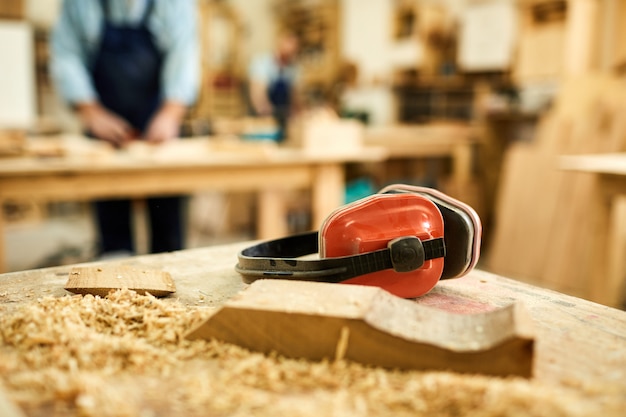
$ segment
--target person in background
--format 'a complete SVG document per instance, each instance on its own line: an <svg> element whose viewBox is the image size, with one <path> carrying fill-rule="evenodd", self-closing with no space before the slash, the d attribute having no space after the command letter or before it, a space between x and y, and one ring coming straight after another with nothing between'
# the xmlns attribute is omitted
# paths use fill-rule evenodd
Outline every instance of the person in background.
<svg viewBox="0 0 626 417"><path fill-rule="evenodd" d="M280 34L278 39L276 49L273 53L269 53L257 56L252 62L249 69L249 83L250 101L255 115L262 116L273 116L278 126L279 132L279 142L285 138L288 119L295 105L298 76L296 61L299 49L299 41L295 34L288 32Z"/></svg>
<svg viewBox="0 0 626 417"><path fill-rule="evenodd" d="M156 144L178 139L181 123L187 107L195 101L199 83L199 54L196 23L195 0L63 0L59 19L53 30L51 40L51 73L56 89L76 112L87 135L110 143L119 149L133 140L143 140ZM134 253L130 200L108 200L94 203L100 236L100 252L103 257ZM183 247L181 198L177 197L149 198L147 203L151 226L151 252L175 251Z"/></svg>

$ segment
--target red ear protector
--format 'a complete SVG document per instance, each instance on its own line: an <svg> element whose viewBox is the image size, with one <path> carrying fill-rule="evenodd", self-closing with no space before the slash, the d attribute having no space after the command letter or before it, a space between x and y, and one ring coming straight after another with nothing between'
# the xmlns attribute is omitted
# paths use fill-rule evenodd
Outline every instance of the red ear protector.
<svg viewBox="0 0 626 417"><path fill-rule="evenodd" d="M260 243L245 249L239 253L236 269L247 283L266 278L304 280L378 286L396 295L406 298L418 297L430 291L439 280L463 276L474 267L479 257L481 234L480 218L471 207L436 190L417 186L394 185L385 188L378 193L337 209L325 220L319 232L312 232ZM298 259L302 256L319 253L319 259Z"/></svg>

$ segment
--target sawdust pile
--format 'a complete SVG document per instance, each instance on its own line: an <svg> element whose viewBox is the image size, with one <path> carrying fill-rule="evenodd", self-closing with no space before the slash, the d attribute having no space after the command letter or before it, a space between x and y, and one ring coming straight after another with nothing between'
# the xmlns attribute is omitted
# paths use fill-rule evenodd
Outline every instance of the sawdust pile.
<svg viewBox="0 0 626 417"><path fill-rule="evenodd" d="M503 379L438 372L402 372L374 369L343 361L314 363L258 354L224 343L184 340L184 332L210 315L210 310L189 308L171 300L161 300L122 289L104 298L89 296L47 297L9 314L0 315L0 377L8 394L31 416L52 416L56 415L148 417L168 415L204 416L380 416L384 415L405 416L564 416L620 415L626 403L612 397L600 397L601 393L551 386L521 379Z"/></svg>

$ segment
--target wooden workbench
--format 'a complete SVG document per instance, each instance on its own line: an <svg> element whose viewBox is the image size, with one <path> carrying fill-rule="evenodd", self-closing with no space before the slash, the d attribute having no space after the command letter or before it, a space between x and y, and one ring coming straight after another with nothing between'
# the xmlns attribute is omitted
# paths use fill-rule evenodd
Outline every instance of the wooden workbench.
<svg viewBox="0 0 626 417"><path fill-rule="evenodd" d="M349 162L380 161L386 157L386 150L371 147L342 152L324 151L310 152L256 143L246 144L202 138L187 139L154 146L139 142L122 151L108 151L95 143L87 140L68 136L61 138L62 156L44 158L35 156L3 159L0 163L0 206L8 200L47 201L73 201L111 198L185 194L209 190L228 191L253 191L258 193L257 238L277 237L287 233L285 207L282 203L283 192L290 190L311 190L312 226L317 227L330 212L344 202L344 165ZM0 271L5 271L4 248L4 225L0 215Z"/></svg>
<svg viewBox="0 0 626 417"><path fill-rule="evenodd" d="M402 125L373 127L366 129L364 143L369 146L377 146L384 147L388 153L388 159L410 159L448 157L453 160L452 169L452 179L459 187L469 182L472 172L472 147L475 143L474 136L474 130L470 125L456 124L434 124L430 125Z"/></svg>
<svg viewBox="0 0 626 417"><path fill-rule="evenodd" d="M422 304L459 313L485 312L518 301L523 303L532 317L536 333L536 345L533 384L560 387L589 396L598 395L598 402L610 400L626 403L626 312L522 283L475 269L466 277L439 283L432 292L415 301ZM245 247L248 242L228 245L188 250L166 254L148 255L98 264L102 266L121 264L144 268L155 268L168 271L176 281L177 291L169 300L179 300L187 306L219 306L245 287L240 277L233 269L238 251ZM72 265L52 268L12 273L0 275L0 314L5 314L43 296L61 297L67 294L63 288Z"/></svg>
<svg viewBox="0 0 626 417"><path fill-rule="evenodd" d="M422 125L403 125L375 126L365 129L364 142L367 146L383 147L388 153L387 162L387 171L382 174L386 182L390 180L398 182L397 175L402 178L415 176L416 161L425 160L447 159L451 160L451 172L445 184L438 184L437 188L445 189L446 193L471 205L477 210L483 203L477 198L473 182L473 149L476 145L476 130L472 125L457 123L435 123Z"/></svg>
<svg viewBox="0 0 626 417"><path fill-rule="evenodd" d="M589 281L590 294L593 299L604 304L621 308L626 307L626 153L617 153L613 154L600 154L570 155L561 157L559 162L562 170L592 174L597 176L598 194L597 201L590 201L588 205L592 208L589 212L593 215L596 235L594 243L592 276Z"/></svg>

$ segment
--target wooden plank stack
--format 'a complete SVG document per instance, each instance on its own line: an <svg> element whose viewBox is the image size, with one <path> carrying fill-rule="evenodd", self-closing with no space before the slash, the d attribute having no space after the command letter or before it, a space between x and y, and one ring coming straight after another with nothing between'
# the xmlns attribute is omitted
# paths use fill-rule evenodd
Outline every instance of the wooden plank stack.
<svg viewBox="0 0 626 417"><path fill-rule="evenodd" d="M558 159L560 155L626 151L626 83L605 74L573 78L564 83L553 107L542 119L533 143L521 143L510 148L505 158L496 207L496 221L493 238L488 251L487 268L497 273L506 275L581 297L590 299L591 279L594 255L605 236L596 236L597 221L607 221L594 214L602 197L593 174L559 171Z"/></svg>

